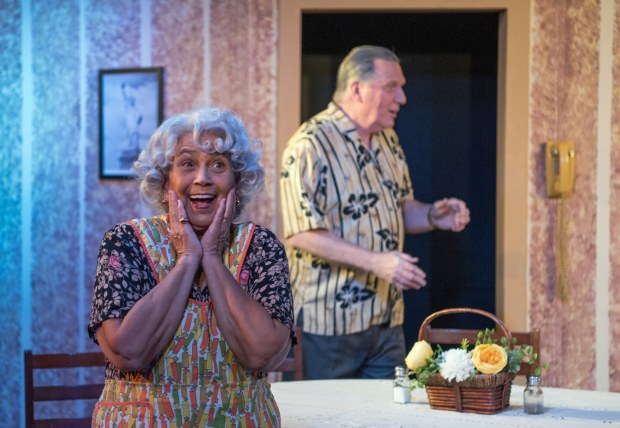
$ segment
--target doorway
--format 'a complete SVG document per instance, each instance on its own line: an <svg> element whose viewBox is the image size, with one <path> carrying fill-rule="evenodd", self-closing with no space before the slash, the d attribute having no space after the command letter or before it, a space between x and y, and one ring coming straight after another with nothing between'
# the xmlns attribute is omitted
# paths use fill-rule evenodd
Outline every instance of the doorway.
<svg viewBox="0 0 620 428"><path fill-rule="evenodd" d="M380 2L360 0L296 0L279 2L278 16L277 113L277 166L286 142L298 127L301 119L301 67L302 15L306 13L383 13L453 13L490 12L497 13L499 17L498 41L497 108L496 210L495 299L496 315L514 331L528 329L527 285L529 280L528 271L528 165L530 71L531 54L530 41L532 0L384 0ZM276 224L278 234L282 237L282 224ZM275 210L280 213L280 201L277 197ZM274 191L279 192L276 184Z"/></svg>
<svg viewBox="0 0 620 428"><path fill-rule="evenodd" d="M405 331L408 348L417 339L417 330L425 317L435 311L449 307L465 306L496 312L495 303L496 182L498 39L499 13L376 13L370 20L366 13L308 13L302 15L302 74L301 120L305 120L326 107L334 90L338 64L353 46L371 44L389 47L399 56L408 83L405 87L408 102L401 110L395 127L407 157L416 198L428 202L447 196L454 196L466 201L472 213L472 220L464 232L457 234L439 231L428 234L407 236L404 251L420 258L419 266L427 273L428 286L420 290L405 292ZM484 329L493 325L490 321L481 317L456 315L433 322L436 326Z"/></svg>

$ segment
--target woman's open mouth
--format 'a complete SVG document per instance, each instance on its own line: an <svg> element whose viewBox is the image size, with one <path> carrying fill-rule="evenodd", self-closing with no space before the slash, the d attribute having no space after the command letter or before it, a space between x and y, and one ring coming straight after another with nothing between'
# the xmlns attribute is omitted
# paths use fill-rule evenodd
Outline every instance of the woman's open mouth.
<svg viewBox="0 0 620 428"><path fill-rule="evenodd" d="M216 199L216 195L204 194L199 195L192 195L188 198L192 208L199 210L202 209L206 209L210 207Z"/></svg>

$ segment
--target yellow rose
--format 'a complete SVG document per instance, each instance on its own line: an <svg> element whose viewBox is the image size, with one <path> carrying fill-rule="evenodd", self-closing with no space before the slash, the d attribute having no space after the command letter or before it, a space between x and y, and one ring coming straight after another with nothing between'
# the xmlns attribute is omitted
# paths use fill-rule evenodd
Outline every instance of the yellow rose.
<svg viewBox="0 0 620 428"><path fill-rule="evenodd" d="M485 374L495 374L501 371L507 365L507 354L504 348L496 344L480 344L473 351L472 358L474 365L479 372Z"/></svg>
<svg viewBox="0 0 620 428"><path fill-rule="evenodd" d="M422 340L415 343L409 353L405 359L405 363L410 370L415 370L422 367L424 367L429 363L425 360L432 356L433 352L431 347L426 341Z"/></svg>

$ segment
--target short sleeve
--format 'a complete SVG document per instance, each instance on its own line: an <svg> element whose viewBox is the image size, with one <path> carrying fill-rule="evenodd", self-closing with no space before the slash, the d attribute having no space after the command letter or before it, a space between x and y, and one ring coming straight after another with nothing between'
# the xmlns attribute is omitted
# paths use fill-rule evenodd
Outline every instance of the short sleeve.
<svg viewBox="0 0 620 428"><path fill-rule="evenodd" d="M137 236L129 225L121 224L108 231L105 235L100 246L93 292L93 299L88 329L89 336L96 341L95 333L104 320L118 318L124 318L135 303L151 289L156 284L154 276Z"/></svg>
<svg viewBox="0 0 620 428"><path fill-rule="evenodd" d="M263 305L272 317L292 330L294 316L292 295L289 277L288 261L282 244L270 230L257 226L255 230L249 251L245 259L241 275L242 285L246 287L249 294L257 301Z"/></svg>
<svg viewBox="0 0 620 428"><path fill-rule="evenodd" d="M282 197L284 236L288 237L306 231L318 229L330 229L327 216L328 208L328 184L329 165L324 163L310 137L305 137L300 140L288 145L283 155L280 179L280 185Z"/></svg>

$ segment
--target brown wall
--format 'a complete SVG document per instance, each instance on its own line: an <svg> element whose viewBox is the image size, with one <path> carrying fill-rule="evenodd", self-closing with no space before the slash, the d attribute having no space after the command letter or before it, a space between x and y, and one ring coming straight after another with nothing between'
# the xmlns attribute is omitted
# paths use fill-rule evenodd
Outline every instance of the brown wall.
<svg viewBox="0 0 620 428"><path fill-rule="evenodd" d="M254 220L271 228L278 228L276 205L279 143L277 139L278 93L286 90L278 71L279 4L276 0L200 1L174 2L150 0L150 22L140 23L149 14L139 8L148 1L49 2L33 0L25 4L16 0L4 2L0 40L0 112L3 140L0 150L2 219L0 249L7 272L1 279L1 320L10 334L0 335L0 351L4 356L6 377L0 390L0 402L14 402L21 394L21 349L32 347L36 352L93 349L85 331L98 246L103 233L115 223L147 212L139 203L134 182L99 180L98 109L97 69L156 65L165 67L164 114L168 116L207 101L236 111L246 123L251 135L264 141L263 162L267 172L265 196L252 212ZM531 38L529 113L528 174L527 231L527 323L543 328L543 359L553 364L546 375L546 385L597 389L596 373L608 373L609 389L620 392L620 348L611 345L620 338L620 258L619 254L620 194L620 0L607 1L614 7L612 50L601 44L601 3L596 0L531 0L531 32L520 37ZM550 138L574 139L577 153L577 176L573 198L567 198L570 296L565 302L554 297L554 232L557 202L545 198L541 143ZM609 81L601 80L600 57L610 59ZM611 93L608 122L602 123L601 103ZM6 417L17 427L22 406L15 406ZM144 28L149 28L151 41L145 39ZM600 200L601 188L610 200ZM602 130L609 132L609 139L601 138ZM601 154L608 167L600 166Z"/></svg>
<svg viewBox="0 0 620 428"><path fill-rule="evenodd" d="M614 28L601 27L601 5L597 0L573 1L536 0L533 5L530 131L530 227L529 262L530 266L529 315L532 324L542 328L544 358L553 365L546 375L548 384L576 388L597 389L597 369L601 383L601 368L608 369L610 390L620 391L619 348L613 344L620 334L618 327L619 265L618 252L612 250L618 243L618 164L612 160L618 157L618 116L620 99L618 89L620 49L618 35L620 1L615 2L616 16L605 17ZM540 145L547 139L570 139L574 141L576 153L576 177L574 195L563 202L567 229L569 297L564 301L558 298L554 268L557 264L556 228L558 224L558 201L545 198L544 163ZM613 31L613 47L600 38L603 30ZM610 69L600 69L599 58L608 61ZM613 76L615 83L601 79L601 72ZM606 110L613 112L612 122L605 122ZM604 137L611 127L614 131L611 141ZM612 171L607 173L610 152ZM611 200L605 200L606 192L611 192ZM612 90L611 105L607 95Z"/></svg>

